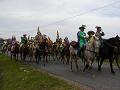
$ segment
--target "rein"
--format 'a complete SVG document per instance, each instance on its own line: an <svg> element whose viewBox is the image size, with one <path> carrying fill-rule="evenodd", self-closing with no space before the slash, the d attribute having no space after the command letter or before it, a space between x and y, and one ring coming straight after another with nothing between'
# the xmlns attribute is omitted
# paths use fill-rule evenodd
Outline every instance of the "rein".
<svg viewBox="0 0 120 90"><path fill-rule="evenodd" d="M87 51L93 52L94 53L98 53L96 52L91 50L85 49Z"/></svg>
<svg viewBox="0 0 120 90"><path fill-rule="evenodd" d="M110 46L114 48L119 48L116 46L112 45L106 41L103 42L105 42Z"/></svg>

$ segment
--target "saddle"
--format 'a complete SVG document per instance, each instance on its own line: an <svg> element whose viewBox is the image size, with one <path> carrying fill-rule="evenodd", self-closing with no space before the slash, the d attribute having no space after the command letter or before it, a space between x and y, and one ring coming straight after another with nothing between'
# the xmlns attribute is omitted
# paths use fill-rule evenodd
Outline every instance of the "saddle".
<svg viewBox="0 0 120 90"><path fill-rule="evenodd" d="M78 42L74 41L73 40L70 44L73 48L77 48L78 46Z"/></svg>

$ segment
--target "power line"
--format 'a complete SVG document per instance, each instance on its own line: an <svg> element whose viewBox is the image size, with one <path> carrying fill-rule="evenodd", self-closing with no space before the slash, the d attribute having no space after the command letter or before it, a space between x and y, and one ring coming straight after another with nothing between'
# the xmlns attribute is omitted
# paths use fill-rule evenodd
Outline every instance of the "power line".
<svg viewBox="0 0 120 90"><path fill-rule="evenodd" d="M45 25L40 26L40 27L44 27L55 24L61 22L62 22L69 19L83 15L87 14L87 13L96 11L104 8L112 5L120 2L120 0L118 1L116 1L105 5L97 8L92 9L88 11L78 14L65 18L61 20L56 21Z"/></svg>

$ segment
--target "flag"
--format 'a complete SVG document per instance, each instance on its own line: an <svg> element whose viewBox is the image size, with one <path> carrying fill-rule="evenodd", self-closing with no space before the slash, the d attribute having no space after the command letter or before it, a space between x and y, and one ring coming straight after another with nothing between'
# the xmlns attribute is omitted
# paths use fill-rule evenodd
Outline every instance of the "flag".
<svg viewBox="0 0 120 90"><path fill-rule="evenodd" d="M57 30L57 39L59 39L59 32Z"/></svg>
<svg viewBox="0 0 120 90"><path fill-rule="evenodd" d="M38 25L37 33L40 33L40 30Z"/></svg>

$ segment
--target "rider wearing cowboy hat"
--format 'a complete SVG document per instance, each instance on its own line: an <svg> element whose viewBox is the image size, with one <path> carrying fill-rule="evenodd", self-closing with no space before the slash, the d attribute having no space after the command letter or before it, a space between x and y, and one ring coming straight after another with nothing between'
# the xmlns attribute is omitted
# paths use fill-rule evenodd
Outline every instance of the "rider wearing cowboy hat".
<svg viewBox="0 0 120 90"><path fill-rule="evenodd" d="M83 47L86 43L86 33L84 32L85 28L85 25L81 25L83 26L79 27L80 31L78 31L77 35L78 41L80 48L84 48Z"/></svg>
<svg viewBox="0 0 120 90"><path fill-rule="evenodd" d="M26 44L27 42L27 37L26 36L28 35L24 34L23 33L23 37L21 37L21 42L22 44Z"/></svg>
<svg viewBox="0 0 120 90"><path fill-rule="evenodd" d="M102 40L102 36L104 36L104 32L103 32L101 27L99 26L94 27L97 29L96 34L95 32L95 36L99 38L99 40Z"/></svg>
<svg viewBox="0 0 120 90"><path fill-rule="evenodd" d="M93 31L88 31L87 33L88 35L88 40L87 38L88 43L89 41L93 41L94 37L93 35L96 33Z"/></svg>

